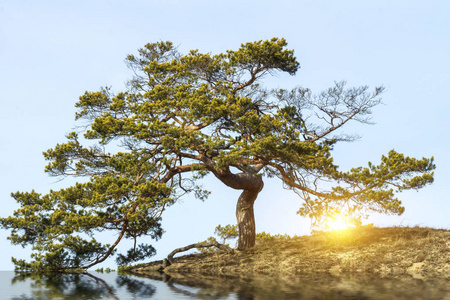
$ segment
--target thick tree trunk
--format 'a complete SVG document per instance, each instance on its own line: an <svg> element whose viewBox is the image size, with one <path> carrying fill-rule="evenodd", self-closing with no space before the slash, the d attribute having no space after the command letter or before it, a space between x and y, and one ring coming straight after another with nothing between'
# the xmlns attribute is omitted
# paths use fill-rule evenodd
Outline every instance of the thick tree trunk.
<svg viewBox="0 0 450 300"><path fill-rule="evenodd" d="M255 225L254 210L253 206L259 192L260 191L256 191L244 190L240 196L237 203L236 210L236 216L239 230L238 247L239 250L244 250L253 247L255 244Z"/></svg>
<svg viewBox="0 0 450 300"><path fill-rule="evenodd" d="M253 205L259 193L262 189L264 185L261 175L256 174L260 169L254 171L256 172L244 172L233 174L228 167L220 171L216 170L214 166L211 164L205 166L220 180L226 185L234 189L243 190L238 200L236 210L236 214L239 232L238 247L239 250L249 249L255 245L255 222Z"/></svg>

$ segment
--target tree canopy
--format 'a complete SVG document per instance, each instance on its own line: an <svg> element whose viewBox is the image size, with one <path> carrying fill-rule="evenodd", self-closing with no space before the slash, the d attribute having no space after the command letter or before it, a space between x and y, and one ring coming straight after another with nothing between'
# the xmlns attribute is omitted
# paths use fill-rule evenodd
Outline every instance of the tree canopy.
<svg viewBox="0 0 450 300"><path fill-rule="evenodd" d="M148 243L136 244L140 237L161 238L161 213L186 193L193 193L202 200L210 193L202 188L201 179L210 173L228 187L243 191L237 202L236 214L239 231L238 249L246 250L255 244L255 226L253 204L264 185L263 178L278 177L287 188L297 193L303 201L298 213L320 223L322 217L340 213L352 216L373 211L399 215L405 210L395 193L404 190L421 188L433 181L433 158L414 159L392 150L377 163L341 172L330 155L336 143L356 139L340 130L349 122L370 123L371 109L381 102L382 86L370 91L367 86L346 89L346 82L337 82L330 88L317 94L303 87L271 90L263 86L264 78L283 71L293 76L299 68L299 63L284 39L273 39L242 44L240 48L215 55L194 50L183 56L171 42L150 43L133 55L127 56L126 63L133 73L125 91L116 93L110 88L84 93L76 104L76 119L85 122L76 131L68 134L66 142L44 152L45 159L49 161L45 171L52 176L62 177L69 176L85 178L75 185L42 195L32 191L11 194L21 207L11 216L0 219L2 227L11 230L10 241L20 246L33 245L32 261L13 260L20 270L48 270L85 269L103 261L115 253L117 245L124 239L134 239L134 247L127 253L118 255L118 263L124 264L153 255L156 250ZM94 234L107 230L117 232L110 244L99 243Z"/></svg>

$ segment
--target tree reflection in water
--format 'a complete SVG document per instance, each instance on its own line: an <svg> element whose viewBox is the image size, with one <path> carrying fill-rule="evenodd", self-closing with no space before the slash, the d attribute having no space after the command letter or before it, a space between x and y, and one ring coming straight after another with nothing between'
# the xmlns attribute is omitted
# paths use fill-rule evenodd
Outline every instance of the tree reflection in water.
<svg viewBox="0 0 450 300"><path fill-rule="evenodd" d="M192 286L186 285L174 285L174 281L172 280L170 276L163 274L162 281L166 283L169 288L173 293L189 297L195 299L206 299L211 300L222 299L226 299L231 295L232 291L228 289L224 290L222 289L218 289L214 287L210 287L196 288L194 292L187 289ZM156 278L154 280L160 280L162 279ZM240 299L242 298L237 298Z"/></svg>
<svg viewBox="0 0 450 300"><path fill-rule="evenodd" d="M190 277L172 278L165 274L144 275L132 274L115 274L99 275L87 273L81 274L50 274L16 275L12 280L11 284L20 287L21 296L9 298L15 300L41 300L56 299L61 300L84 299L88 300L101 299L187 299L207 299L214 300L218 299L259 300L288 299L316 300L325 299L330 300L357 299L378 300L382 299L401 300L421 300L450 299L449 278L439 278L417 279L409 277L391 278L381 278L366 276L348 276L336 277L323 275L319 276L268 277L236 278L214 277L210 276L200 277L194 276ZM22 285L27 287L22 291Z"/></svg>
<svg viewBox="0 0 450 300"><path fill-rule="evenodd" d="M156 289L153 285L146 283L145 283L141 280L139 280L132 278L128 276L119 275L116 279L116 281L117 285L121 287L125 287L128 292L139 299L152 297L156 291Z"/></svg>
<svg viewBox="0 0 450 300"><path fill-rule="evenodd" d="M352 299L371 300L424 300L450 299L449 279L443 278L430 278L426 280L420 280L407 276L396 278L384 278L368 276L346 276L336 277L324 274L284 277L259 276L248 278L231 278L207 276L203 277L185 276L176 278L163 274L137 274L132 275L144 278L163 281L174 295L173 299L178 299L175 295L180 294L180 298L207 299L269 300L278 299L327 300L348 300Z"/></svg>
<svg viewBox="0 0 450 300"><path fill-rule="evenodd" d="M104 280L89 273L73 274L62 274L57 273L53 274L20 274L15 276L12 280L11 284L13 285L19 282L23 282L27 280L31 280L30 289L31 296L22 295L22 296L11 298L13 300L38 300L59 299L63 300L84 299L90 300L101 299L109 299L120 300L116 295L116 289ZM119 287L125 287L130 294L135 295L138 299L149 298L155 293L156 288L150 284L124 276L117 276L116 281Z"/></svg>
<svg viewBox="0 0 450 300"><path fill-rule="evenodd" d="M26 296L14 297L13 300L21 300L60 299L88 299L90 300L101 299L107 296L113 299L118 299L115 295L115 289L111 287L103 280L88 273L76 274L67 274L53 273L51 274L22 274L15 276L12 280L12 285L18 282L22 282L28 279L32 281L30 287L32 297Z"/></svg>

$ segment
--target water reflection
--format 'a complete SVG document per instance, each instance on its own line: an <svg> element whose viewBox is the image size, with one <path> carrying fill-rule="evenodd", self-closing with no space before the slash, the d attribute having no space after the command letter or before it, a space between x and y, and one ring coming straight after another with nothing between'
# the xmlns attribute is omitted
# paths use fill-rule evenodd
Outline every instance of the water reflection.
<svg viewBox="0 0 450 300"><path fill-rule="evenodd" d="M192 299L228 299L251 300L294 299L311 299L318 300L322 299L335 300L353 299L370 300L386 299L399 300L446 299L450 300L450 278L431 278L427 280L416 279L411 277L395 278L385 278L357 276L351 277L335 277L330 275L279 277L270 277L270 276L241 279L210 277L206 276L201 278L194 277L172 278L170 276L153 274L153 276L145 275L136 275L164 281L174 294L188 297Z"/></svg>
<svg viewBox="0 0 450 300"><path fill-rule="evenodd" d="M131 276L112 274L87 273L78 275L64 274L42 275L16 275L11 280L11 287L20 286L20 293L6 293L2 290L3 299L27 300L60 299L194 299L264 300L269 299L367 299L373 300L378 299L410 300L429 299L450 299L450 280L445 278L430 280L421 280L412 278L390 279L371 278L367 277L348 278L325 276L309 277L259 277L243 279L208 277L197 278L193 277L173 278L163 274Z"/></svg>
<svg viewBox="0 0 450 300"><path fill-rule="evenodd" d="M138 280L130 277L128 276L119 276L121 275L117 276L116 281L117 285L121 287L125 287L128 292L132 295L136 296L139 299L151 298L155 293L156 292L156 288L152 285L148 283L144 283L142 280Z"/></svg>
<svg viewBox="0 0 450 300"><path fill-rule="evenodd" d="M162 281L166 283L170 291L177 295L186 296L193 299L206 299L210 300L221 299L230 299L233 291L230 289L221 289L213 286L209 287L210 286L204 286L199 288L200 281L195 284L176 285L171 277L166 275L162 275L162 280ZM153 278L157 280L161 278Z"/></svg>
<svg viewBox="0 0 450 300"><path fill-rule="evenodd" d="M113 299L118 300L120 299L117 292L119 288L124 288L130 296L136 299L142 299L151 298L157 289L149 283L144 283L143 280L132 278L128 276L118 276L112 273L112 278L115 278L115 282L110 279L106 280L88 273L80 274L46 274L16 275L11 281L12 286L21 282L30 281L29 290L24 294L19 296L15 296L9 299L16 300L36 300L59 299L63 300L84 299L92 300L99 299Z"/></svg>
<svg viewBox="0 0 450 300"><path fill-rule="evenodd" d="M115 295L115 289L103 280L88 273L84 274L55 274L45 275L41 274L23 275L18 275L13 278L11 283L13 285L26 280L31 280L30 287L29 285L31 295L23 295L22 296L10 298L15 300L48 299L102 299L107 295L114 299L118 299Z"/></svg>

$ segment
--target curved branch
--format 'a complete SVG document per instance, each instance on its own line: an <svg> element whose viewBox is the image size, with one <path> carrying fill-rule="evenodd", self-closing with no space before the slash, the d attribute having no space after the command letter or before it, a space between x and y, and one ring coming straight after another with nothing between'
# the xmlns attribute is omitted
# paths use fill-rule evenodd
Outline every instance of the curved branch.
<svg viewBox="0 0 450 300"><path fill-rule="evenodd" d="M270 162L268 164L273 167L277 169L282 177L283 181L287 184L292 187L294 187L300 190L319 197L325 197L330 196L327 194L318 192L311 189L305 186L301 185L297 183L289 177L289 176L284 169L284 168L277 164Z"/></svg>
<svg viewBox="0 0 450 300"><path fill-rule="evenodd" d="M330 124L332 125L332 126L323 132L317 135L312 135L313 137L312 139L308 139L307 142L315 142L320 139L328 135L332 132L335 131L340 128L344 125L349 121L351 120L357 115L361 112L361 109L356 109L352 114L345 119L339 118L341 121L339 124L335 125L333 125L333 121L335 118L336 117L331 118Z"/></svg>
<svg viewBox="0 0 450 300"><path fill-rule="evenodd" d="M233 252L233 249L226 245L218 243L217 241L212 241L208 242L202 242L191 244L187 246L175 249L167 256L168 262L172 263L174 258L173 258L175 254L182 252L184 252L194 248L199 248L216 247L227 252Z"/></svg>
<svg viewBox="0 0 450 300"><path fill-rule="evenodd" d="M360 195L361 194L375 187L376 186L368 186L365 188L361 189L358 191L344 195L332 195L328 193L324 193L318 192L307 187L299 184L292 180L286 172L283 167L282 167L277 164L273 163L269 163L269 165L277 169L282 177L283 181L288 185L292 187L296 188L302 191L313 195L319 197L328 198L332 197L336 200L339 200L349 198Z"/></svg>
<svg viewBox="0 0 450 300"><path fill-rule="evenodd" d="M232 93L234 94L238 91L252 84L259 78L265 74L263 73L268 69L265 67L259 67L253 72L251 72L251 76L250 80L242 84L241 84L234 89ZM262 72L263 74L257 76L258 73L260 73Z"/></svg>
<svg viewBox="0 0 450 300"><path fill-rule="evenodd" d="M221 170L217 170L212 162L205 163L205 167L214 174L216 178L217 178L223 183L229 187L238 190L255 190L260 191L263 185L263 182L260 176L252 172L246 171L239 173L235 174L231 172L229 166L227 166Z"/></svg>
<svg viewBox="0 0 450 300"><path fill-rule="evenodd" d="M119 235L119 236L114 243L103 256L102 258L98 259L92 263L87 266L81 267L79 268L86 269L87 269L93 266L106 260L111 254L115 248L119 243L123 237L125 233L128 226L128 220L126 220L123 225L122 229Z"/></svg>
<svg viewBox="0 0 450 300"><path fill-rule="evenodd" d="M166 183L170 180L176 175L182 173L191 171L196 168L202 168L205 166L202 164L198 163L195 163L187 165L182 165L169 169L169 170L165 176L159 181L162 183Z"/></svg>
<svg viewBox="0 0 450 300"><path fill-rule="evenodd" d="M110 296L114 299L118 300L120 299L116 296L115 295L114 290L110 287L106 281L89 273L83 273L83 275L85 275L95 280L97 284L98 283L99 283L103 285L107 291L109 295Z"/></svg>

